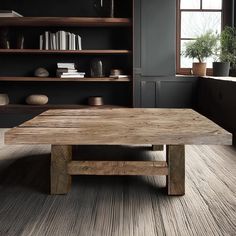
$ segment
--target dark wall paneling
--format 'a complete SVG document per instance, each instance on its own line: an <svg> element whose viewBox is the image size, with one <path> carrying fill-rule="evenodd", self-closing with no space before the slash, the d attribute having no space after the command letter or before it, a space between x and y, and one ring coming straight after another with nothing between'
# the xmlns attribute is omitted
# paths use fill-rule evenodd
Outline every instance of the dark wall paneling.
<svg viewBox="0 0 236 236"><path fill-rule="evenodd" d="M100 83L90 82L86 83L74 82L61 82L57 83L53 82L17 82L13 83L9 82L0 82L0 93L8 93L10 98L10 104L25 104L25 99L28 95L35 94L46 94L49 98L49 104L78 104L87 105L87 101L88 97L93 96L104 96L104 103L110 105L128 106L132 106L131 101L132 87L133 86L121 83L120 84L104 83Z"/></svg>
<svg viewBox="0 0 236 236"><path fill-rule="evenodd" d="M42 54L34 55L23 54L13 55L6 54L8 55L0 55L0 76L33 76L35 69L39 67L45 67L49 72L51 77L55 77L57 65L58 62L74 62L78 67L79 71L85 71L88 78L90 75L90 64L93 59L99 58L103 61L103 65L105 69L106 76L109 76L111 68L121 68L128 74L132 74L132 61L130 57L126 55L117 56L101 55L82 55L72 54L74 55L69 54L57 55L56 54L46 55Z"/></svg>
<svg viewBox="0 0 236 236"><path fill-rule="evenodd" d="M176 5L175 1L171 0L160 1L154 0L141 0L141 68L143 76L169 76L175 74L175 61L176 47L175 43L176 33Z"/></svg>
<svg viewBox="0 0 236 236"><path fill-rule="evenodd" d="M25 16L80 16L85 17L108 16L110 12L106 11L102 11L94 7L102 1L98 0L69 0L65 1L61 0L60 1L56 0L44 0L38 1L20 0L1 0L0 5L0 9L7 9L5 10L13 9L18 12ZM115 16L124 17L128 17L132 9L132 1L115 1ZM109 5L110 0L104 0L104 5Z"/></svg>
<svg viewBox="0 0 236 236"><path fill-rule="evenodd" d="M236 144L235 140L236 130L236 92L235 94L236 88L236 82L225 81L212 79L204 79L199 80L198 92L197 96L198 100L197 101L197 105L196 109L201 113L220 125L221 126L234 134L234 143Z"/></svg>

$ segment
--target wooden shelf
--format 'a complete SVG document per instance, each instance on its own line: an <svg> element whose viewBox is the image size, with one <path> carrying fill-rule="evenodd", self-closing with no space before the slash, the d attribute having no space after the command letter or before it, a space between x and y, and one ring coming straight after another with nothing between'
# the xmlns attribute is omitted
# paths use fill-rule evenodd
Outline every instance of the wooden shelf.
<svg viewBox="0 0 236 236"><path fill-rule="evenodd" d="M132 22L131 19L127 18L103 18L81 17L14 17L16 18L10 17L1 17L0 26L30 26L47 27L54 26L58 27L62 26L73 27L80 27L78 26L85 27L109 27L132 26Z"/></svg>
<svg viewBox="0 0 236 236"><path fill-rule="evenodd" d="M83 105L69 104L56 104L38 105L40 106L35 105L17 104L11 104L4 106L0 106L0 113L25 113L29 114L34 113L40 113L50 109L105 109L103 108L107 109L112 108L112 109L119 108L127 108L125 107L112 105L94 106Z"/></svg>
<svg viewBox="0 0 236 236"><path fill-rule="evenodd" d="M35 82L33 81L38 82L130 82L131 80L131 78L122 78L118 79L106 77L104 78L65 78L67 79L63 78L47 78L29 77L0 77L0 81L4 81L27 82Z"/></svg>
<svg viewBox="0 0 236 236"><path fill-rule="evenodd" d="M133 52L130 50L48 50L30 49L0 49L0 54L83 54L87 55L91 54L91 55L95 54L106 55L123 55L130 54Z"/></svg>

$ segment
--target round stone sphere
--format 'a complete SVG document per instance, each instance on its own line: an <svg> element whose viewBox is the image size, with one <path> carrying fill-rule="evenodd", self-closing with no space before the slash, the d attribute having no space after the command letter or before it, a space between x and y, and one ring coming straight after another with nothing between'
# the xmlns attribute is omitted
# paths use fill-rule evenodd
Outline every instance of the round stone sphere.
<svg viewBox="0 0 236 236"><path fill-rule="evenodd" d="M44 68L37 68L34 73L35 77L45 78L49 76L49 72Z"/></svg>
<svg viewBox="0 0 236 236"><path fill-rule="evenodd" d="M31 95L26 98L26 103L29 105L43 105L47 104L49 100L47 96L45 95L33 94L35 95Z"/></svg>

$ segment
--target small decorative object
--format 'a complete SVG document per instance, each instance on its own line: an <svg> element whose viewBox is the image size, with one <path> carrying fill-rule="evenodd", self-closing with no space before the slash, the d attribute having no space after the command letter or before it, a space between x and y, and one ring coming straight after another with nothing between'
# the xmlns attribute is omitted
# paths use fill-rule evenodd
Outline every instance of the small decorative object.
<svg viewBox="0 0 236 236"><path fill-rule="evenodd" d="M8 105L9 103L9 98L7 94L0 94L0 106Z"/></svg>
<svg viewBox="0 0 236 236"><path fill-rule="evenodd" d="M49 76L49 72L44 68L37 68L34 73L35 77L45 78Z"/></svg>
<svg viewBox="0 0 236 236"><path fill-rule="evenodd" d="M94 59L91 63L91 77L96 78L100 78L104 77L104 75L103 62L99 59Z"/></svg>
<svg viewBox="0 0 236 236"><path fill-rule="evenodd" d="M103 97L97 96L95 97L90 97L88 100L88 104L91 106L100 106L104 105L103 101Z"/></svg>
<svg viewBox="0 0 236 236"><path fill-rule="evenodd" d="M119 76L123 74L124 73L123 70L119 69L111 69L110 75L113 76Z"/></svg>
<svg viewBox="0 0 236 236"><path fill-rule="evenodd" d="M35 95L31 95L26 98L26 103L29 105L43 105L47 104L49 99L48 98L46 95L42 95L34 94Z"/></svg>
<svg viewBox="0 0 236 236"><path fill-rule="evenodd" d="M10 43L8 33L8 29L3 29L2 31L1 29L0 36L0 48L5 49L10 49Z"/></svg>
<svg viewBox="0 0 236 236"><path fill-rule="evenodd" d="M94 7L97 11L100 16L109 17L113 18L114 16L114 0L94 0Z"/></svg>
<svg viewBox="0 0 236 236"><path fill-rule="evenodd" d="M17 49L24 49L24 40L25 42L24 37L22 34L18 36L17 39Z"/></svg>

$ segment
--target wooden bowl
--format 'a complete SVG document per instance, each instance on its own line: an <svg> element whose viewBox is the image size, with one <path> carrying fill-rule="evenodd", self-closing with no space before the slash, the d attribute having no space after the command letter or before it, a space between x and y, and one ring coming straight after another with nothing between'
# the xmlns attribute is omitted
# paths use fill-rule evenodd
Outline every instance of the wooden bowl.
<svg viewBox="0 0 236 236"><path fill-rule="evenodd" d="M91 106L100 106L104 105L103 100L103 98L101 97L90 97L88 100L88 104Z"/></svg>
<svg viewBox="0 0 236 236"><path fill-rule="evenodd" d="M48 98L46 95L42 95L34 94L35 95L31 95L26 98L26 103L29 105L43 105L47 104L49 99Z"/></svg>

